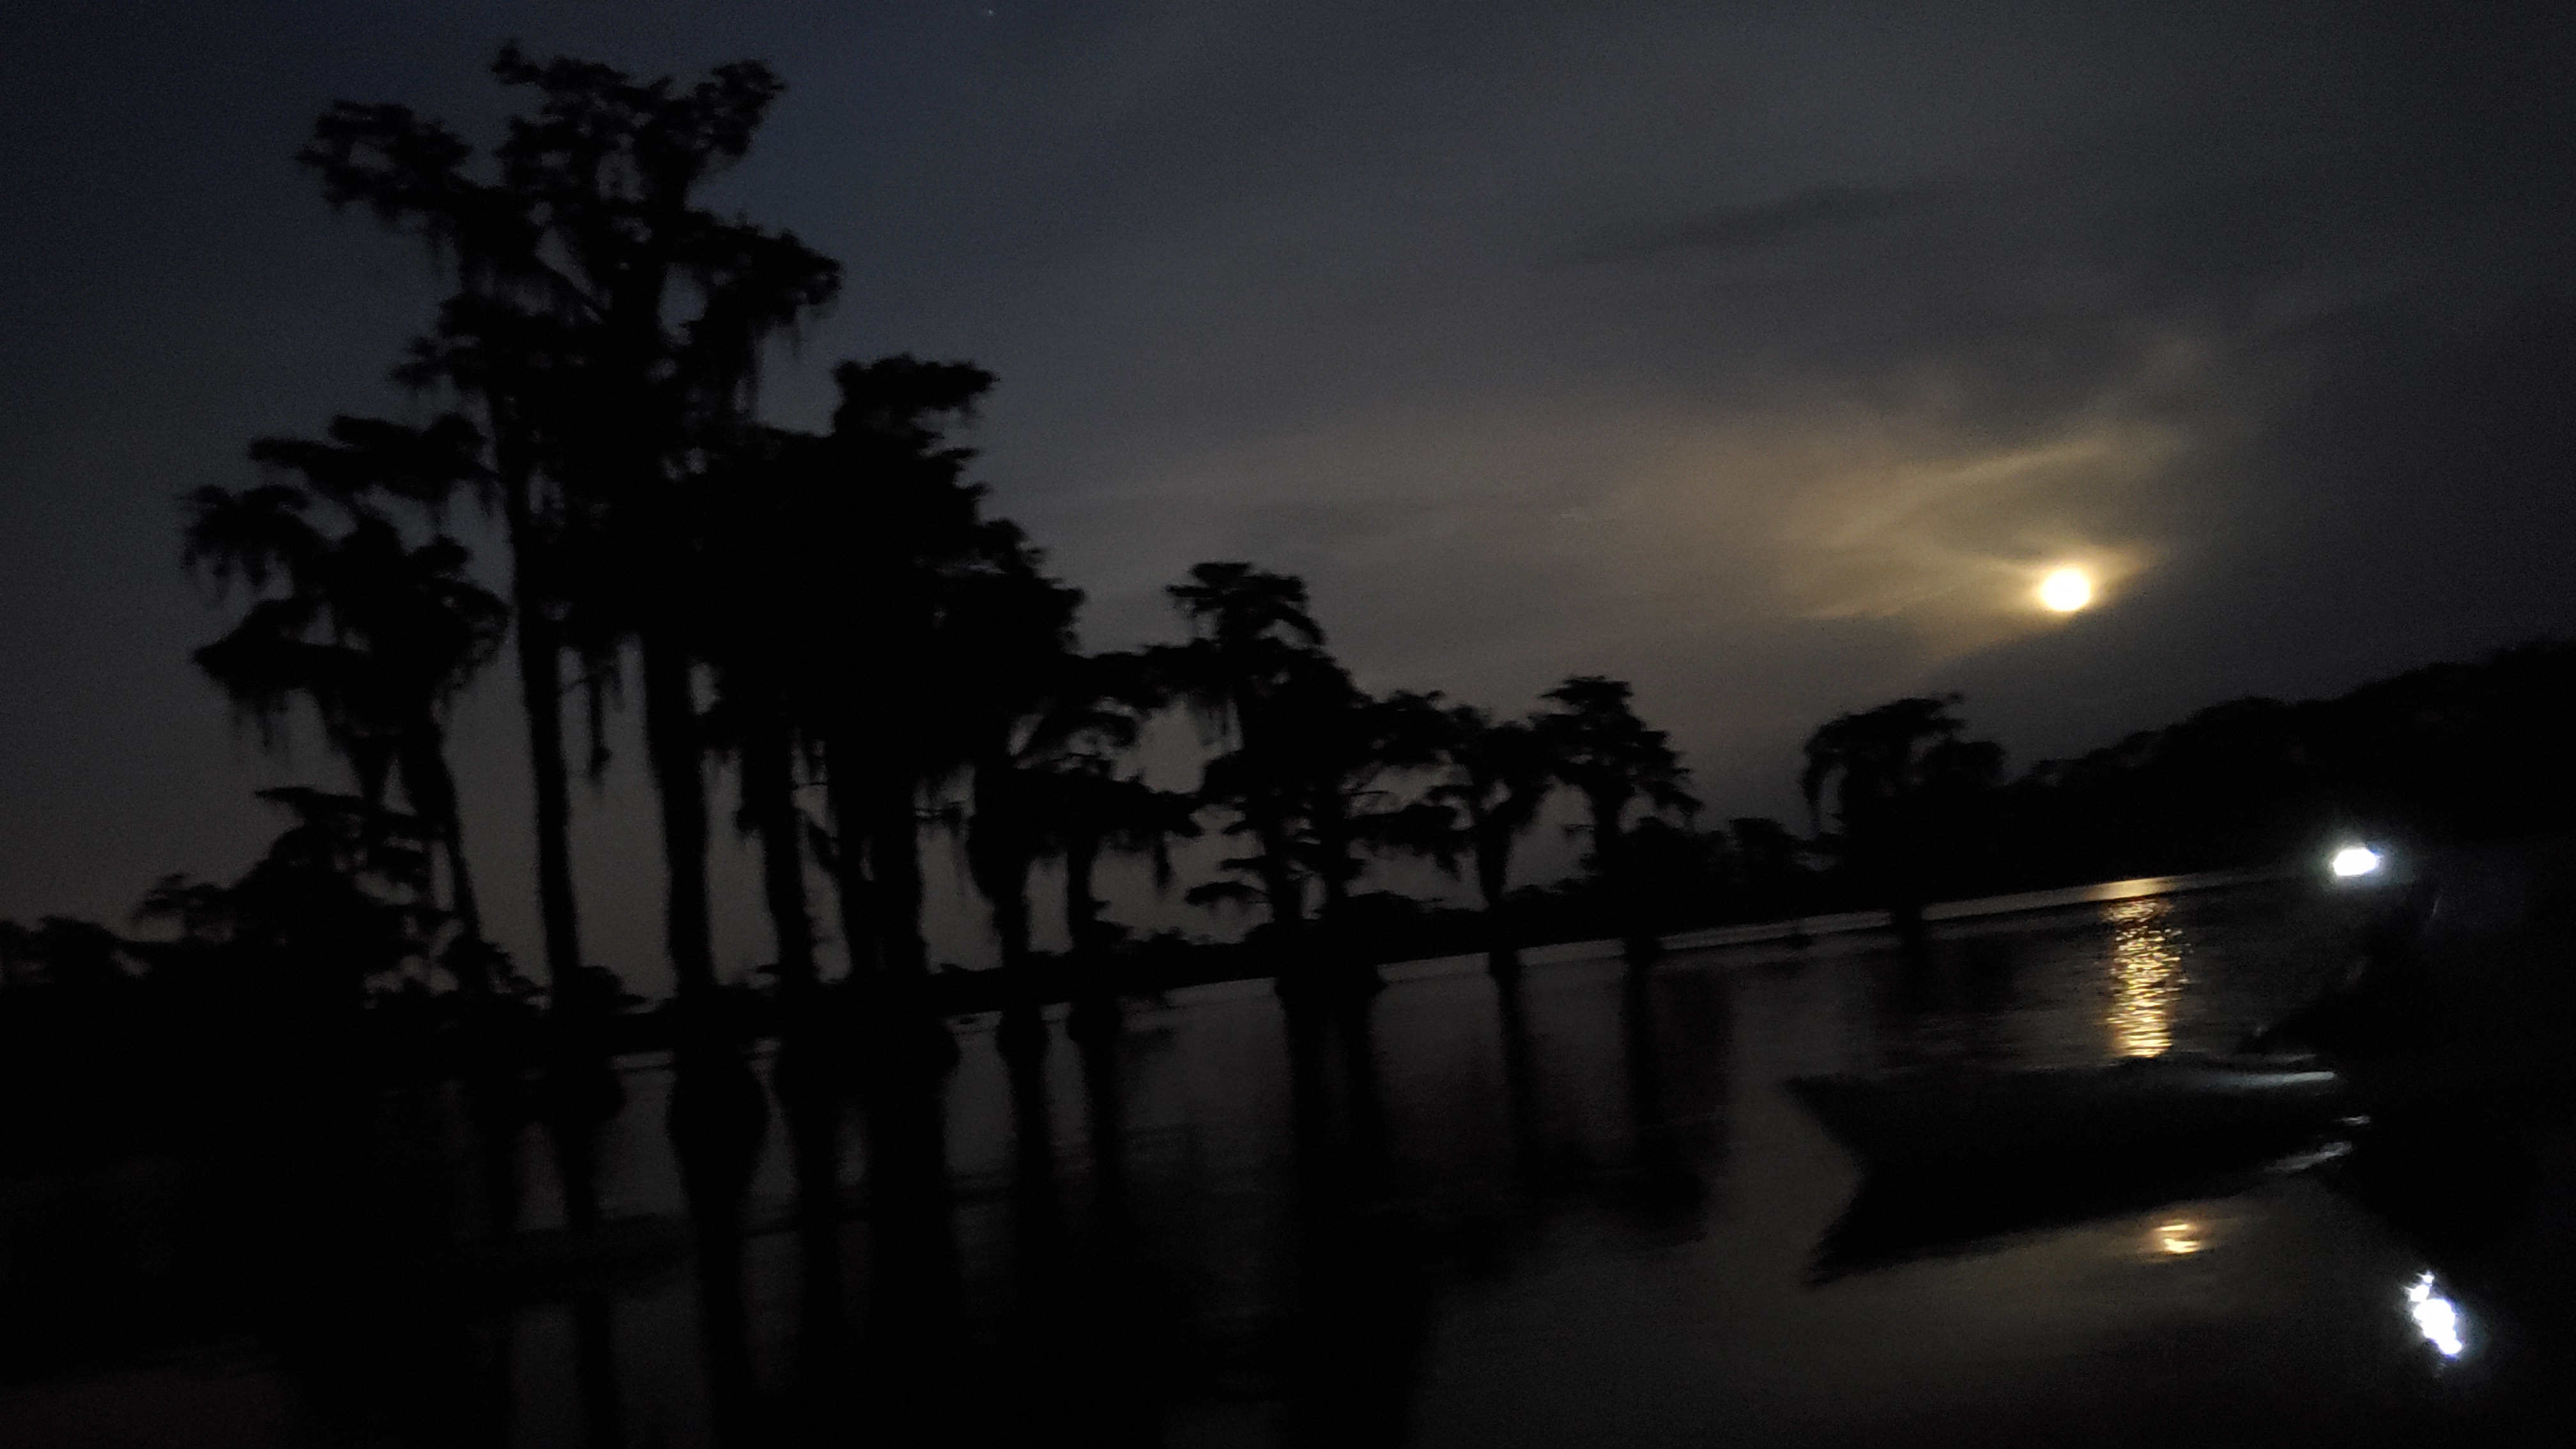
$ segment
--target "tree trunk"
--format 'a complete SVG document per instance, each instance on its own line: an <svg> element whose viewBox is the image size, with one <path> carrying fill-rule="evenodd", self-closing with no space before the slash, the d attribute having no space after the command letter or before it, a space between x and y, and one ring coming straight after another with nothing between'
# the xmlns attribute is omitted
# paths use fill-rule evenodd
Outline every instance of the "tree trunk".
<svg viewBox="0 0 2576 1449"><path fill-rule="evenodd" d="M1023 861L1010 874L1012 878L1000 884L993 900L993 914L1003 968L1006 972L1024 975L1034 966L1030 945L1031 913L1026 884L1027 864Z"/></svg>
<svg viewBox="0 0 2576 1449"><path fill-rule="evenodd" d="M1312 959L1303 902L1303 884L1290 857L1288 833L1283 821L1266 819L1256 822L1255 835L1263 847L1259 872L1275 929L1272 947L1276 953L1275 988L1284 996L1297 997L1319 983L1317 965Z"/></svg>
<svg viewBox="0 0 2576 1449"><path fill-rule="evenodd" d="M1918 874L1900 857L1890 862L1886 875L1886 899L1892 927L1901 944L1910 950L1920 950L1929 938L1925 914L1926 903Z"/></svg>
<svg viewBox="0 0 2576 1449"><path fill-rule="evenodd" d="M919 818L915 777L884 751L873 753L859 783L866 812L867 852L878 959L871 1005L886 1064L908 1072L943 1069L957 1061L958 1049L939 1012L921 928L923 885L919 854Z"/></svg>
<svg viewBox="0 0 2576 1449"><path fill-rule="evenodd" d="M1928 894L1924 881L1926 850L1916 801L1902 799L1890 837L1891 851L1889 863L1891 921L1900 940L1909 950L1920 951L1928 942L1928 929L1924 915Z"/></svg>
<svg viewBox="0 0 2576 1449"><path fill-rule="evenodd" d="M1622 958L1634 967L1652 959L1660 952L1660 942L1647 929L1629 865L1623 819L1627 796L1596 794L1589 799L1595 863L1602 879L1615 930L1622 942Z"/></svg>
<svg viewBox="0 0 2576 1449"><path fill-rule="evenodd" d="M1099 919L1103 903L1094 895L1094 878L1100 843L1096 837L1078 835L1067 841L1064 854L1065 884L1065 921L1074 974L1074 998L1067 1024L1068 1035L1078 1041L1089 1041L1114 1033L1120 1013L1117 995L1113 987Z"/></svg>
<svg viewBox="0 0 2576 1449"><path fill-rule="evenodd" d="M777 957L776 970L782 999L799 1015L808 1007L819 980L814 951L814 928L806 893L800 816L794 799L793 734L776 711L763 708L750 720L741 749L741 775L745 804L761 844L764 897L773 928Z"/></svg>
<svg viewBox="0 0 2576 1449"><path fill-rule="evenodd" d="M992 900L994 924L999 938L1006 999L999 1030L1000 1044L1007 1054L1044 1050L1046 1034L1030 945L1031 913L1027 889L1028 861L1023 857L1005 867L1005 879L998 882Z"/></svg>
<svg viewBox="0 0 2576 1449"><path fill-rule="evenodd" d="M1281 863L1265 866L1262 873L1273 921L1277 928L1283 951L1290 948L1292 943L1303 943L1307 921L1304 912L1302 883L1292 866L1284 863L1285 842L1266 853L1283 858Z"/></svg>
<svg viewBox="0 0 2576 1449"><path fill-rule="evenodd" d="M707 869L709 825L696 706L689 659L676 643L655 630L648 632L641 646L647 750L659 800L666 867L666 937L684 1019L700 1018L690 1026L703 1026L716 982L711 948Z"/></svg>
<svg viewBox="0 0 2576 1449"><path fill-rule="evenodd" d="M508 481L508 523L513 561L514 634L528 735L535 818L537 883L551 1006L560 1013L580 997L577 978L583 964L569 846L569 787L563 752L560 655L551 619L547 617L535 559L537 549L525 475L522 471Z"/></svg>
<svg viewBox="0 0 2576 1449"><path fill-rule="evenodd" d="M467 939L479 943L485 939L477 901L463 844L460 815L451 799L446 811L442 830L444 851L449 865L451 905L459 919L461 930Z"/></svg>
<svg viewBox="0 0 2576 1449"><path fill-rule="evenodd" d="M1255 823L1255 836L1262 846L1262 860L1259 871L1273 922L1283 949L1303 939L1306 924L1302 885L1291 857L1289 836L1285 822L1267 815Z"/></svg>
<svg viewBox="0 0 2576 1449"><path fill-rule="evenodd" d="M1030 944L1031 920L1028 880L1036 852L1035 823L1030 817L1032 804L1010 760L1001 751L987 750L974 763L973 816L964 839L967 862L974 884L987 901L999 949L1004 1001L996 1041L1007 1057L1044 1051L1046 1036Z"/></svg>
<svg viewBox="0 0 2576 1449"><path fill-rule="evenodd" d="M403 764L405 787L416 813L435 832L440 852L447 858L451 909L458 919L463 949L452 956L462 990L479 997L490 989L488 960L481 949L484 937L479 908L463 846L460 803L453 775L444 757L443 744L433 721L416 724L414 743L407 748Z"/></svg>
<svg viewBox="0 0 2576 1449"><path fill-rule="evenodd" d="M1478 837L1475 844L1477 881L1484 907L1489 972L1498 979L1517 978L1522 966L1506 908L1507 887L1512 843L1510 835L1479 822L1475 824Z"/></svg>
<svg viewBox="0 0 2576 1449"><path fill-rule="evenodd" d="M880 760L869 776L868 854L877 891L877 922L885 969L896 978L926 978L930 967L921 928L923 884L919 853L919 815L915 782L910 772Z"/></svg>
<svg viewBox="0 0 2576 1449"><path fill-rule="evenodd" d="M862 786L867 771L861 744L844 729L835 728L826 742L826 799L835 834L834 874L841 927L852 983L871 989L882 974L884 964L876 922L877 906L874 884L868 868L868 818Z"/></svg>
<svg viewBox="0 0 2576 1449"><path fill-rule="evenodd" d="M1098 839L1083 837L1068 843L1065 854L1066 890L1065 918L1069 948L1076 959L1088 964L1100 955L1099 920L1102 903L1094 893L1094 880L1099 848Z"/></svg>
<svg viewBox="0 0 2576 1449"><path fill-rule="evenodd" d="M1337 828L1322 834L1320 856L1329 867L1319 873L1323 896L1320 915L1324 921L1338 925L1343 917L1350 895L1351 874L1345 872L1351 859L1352 844L1346 831Z"/></svg>
<svg viewBox="0 0 2576 1449"><path fill-rule="evenodd" d="M1325 926L1321 934L1323 979L1337 992L1349 996L1363 996L1383 988L1384 980L1376 965L1364 958L1362 944L1349 927L1347 909L1356 872L1349 871L1355 846L1345 822L1338 821L1322 835L1320 855L1328 867L1319 872L1322 898L1319 915Z"/></svg>

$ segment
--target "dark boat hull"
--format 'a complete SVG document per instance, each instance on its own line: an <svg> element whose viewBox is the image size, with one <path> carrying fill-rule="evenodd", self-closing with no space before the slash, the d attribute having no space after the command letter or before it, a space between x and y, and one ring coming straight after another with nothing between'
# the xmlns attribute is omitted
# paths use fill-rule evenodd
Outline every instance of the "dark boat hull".
<svg viewBox="0 0 2576 1449"><path fill-rule="evenodd" d="M2004 1071L1955 1068L1792 1080L1790 1090L1865 1169L1861 1189L1818 1244L1812 1266L1819 1281L1927 1257L1977 1251L1999 1239L2145 1209L2178 1199L2228 1195L2259 1181L2279 1164L2315 1161L2312 1150L2342 1134L2353 1106L2349 1083L2336 1073L2265 1060L2175 1057L2086 1068Z"/></svg>
<svg viewBox="0 0 2576 1449"><path fill-rule="evenodd" d="M1875 1075L1801 1078L1788 1083L1791 1091L1872 1176L1961 1176L2126 1172L2156 1175L2261 1161L2298 1150L2327 1132L2352 1108L2350 1086L2340 1073L2261 1060L2165 1056L2098 1067L1999 1071L1941 1067Z"/></svg>

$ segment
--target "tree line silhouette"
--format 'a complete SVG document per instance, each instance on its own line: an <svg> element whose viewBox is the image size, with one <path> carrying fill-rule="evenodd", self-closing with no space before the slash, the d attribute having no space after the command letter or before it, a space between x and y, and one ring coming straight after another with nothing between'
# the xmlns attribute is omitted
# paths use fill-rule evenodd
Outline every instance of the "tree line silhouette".
<svg viewBox="0 0 2576 1449"><path fill-rule="evenodd" d="M1114 1029L1121 993L1225 975L1273 975L1292 1002L1351 1000L1385 960L1478 950L1507 978L1530 943L1610 936L1639 964L1675 929L1875 905L1919 936L1926 902L2002 890L2276 860L2338 828L2457 838L2553 828L2576 802L2576 773L2555 737L2576 701L2576 645L2538 644L2300 705L2247 699L2008 780L2000 746L1970 738L1956 697L1905 699L1825 723L1805 745L1806 830L1759 817L1702 829L1687 769L1620 680L1575 676L1518 719L1415 691L1371 695L1331 653L1303 581L1240 561L1203 562L1167 591L1187 639L1133 651L1085 653L1075 629L1082 598L973 480L961 432L996 384L979 366L900 355L838 364L828 428L778 428L756 414L761 359L833 302L841 267L794 236L712 208L703 188L746 153L782 85L751 61L686 84L504 48L493 73L527 101L488 150L399 105L333 105L299 157L327 197L421 243L448 292L393 374L428 405L426 422L340 416L318 436L252 443L266 481L188 495L181 560L234 613L194 660L268 742L299 714L315 719L348 784L263 791L291 820L263 859L230 885L165 878L138 912L168 934L140 938L65 918L0 925L6 1026L18 1072L114 1074L82 1060L141 1055L197 1072L258 1060L464 1074L509 1112L531 1062L553 1107L614 1096L602 1062L617 1046L667 1040L689 1060L736 1061L748 1033L775 1031L827 1095L850 1057L898 1074L949 1060L948 1011L998 1007L1006 1050L1044 1045L1043 1003L1071 999L1076 1035ZM605 718L632 689L657 808L674 999L648 1015L585 951L571 869L572 776L609 770ZM542 972L534 977L487 936L445 732L452 704L507 652L516 671L530 761ZM1211 829L1230 847L1185 899L1258 914L1239 944L1130 938L1096 894L1103 860L1138 854L1170 882L1173 845ZM719 982L708 919L715 772L731 769L775 944L764 990ZM953 827L990 917L1001 969L955 979L933 969L922 929L925 833ZM1513 856L1560 788L1577 800L1588 850L1575 880L1513 888ZM1150 786L1133 754L1153 721L1176 711L1196 722L1209 754L1193 791ZM1373 859L1415 855L1474 884L1474 909L1364 889ZM506 584L489 586L450 526L466 511L487 516L507 551ZM1062 917L1063 953L1033 947L1041 911ZM1064 898L1041 905L1031 883L1052 863ZM826 919L847 966L826 980ZM737 1090L707 1111L751 1111Z"/></svg>

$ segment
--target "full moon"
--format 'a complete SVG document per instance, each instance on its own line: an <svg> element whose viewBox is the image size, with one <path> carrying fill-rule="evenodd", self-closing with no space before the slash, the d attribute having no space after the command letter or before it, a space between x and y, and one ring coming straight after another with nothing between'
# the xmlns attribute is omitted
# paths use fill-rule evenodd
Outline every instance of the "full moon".
<svg viewBox="0 0 2576 1449"><path fill-rule="evenodd" d="M2050 572L2041 582L2037 591L2040 602L2054 612L2069 613L2082 609L2094 598L2094 586L2089 576L2082 569L2067 567Z"/></svg>

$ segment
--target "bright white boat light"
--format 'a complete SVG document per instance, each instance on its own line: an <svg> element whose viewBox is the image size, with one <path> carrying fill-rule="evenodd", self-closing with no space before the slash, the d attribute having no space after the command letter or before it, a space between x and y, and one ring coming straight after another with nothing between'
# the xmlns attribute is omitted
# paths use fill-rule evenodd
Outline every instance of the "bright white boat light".
<svg viewBox="0 0 2576 1449"><path fill-rule="evenodd" d="M2340 849L2331 857L2330 867L2334 875L2345 878L2362 876L2377 871L2382 863L2381 854L2365 846L2351 845Z"/></svg>
<svg viewBox="0 0 2576 1449"><path fill-rule="evenodd" d="M2465 1344L2460 1333L2462 1318L2456 1305L2437 1291L2435 1275L2428 1271L2406 1289L2409 1313L2423 1337L2446 1359L2455 1359L2465 1351Z"/></svg>

